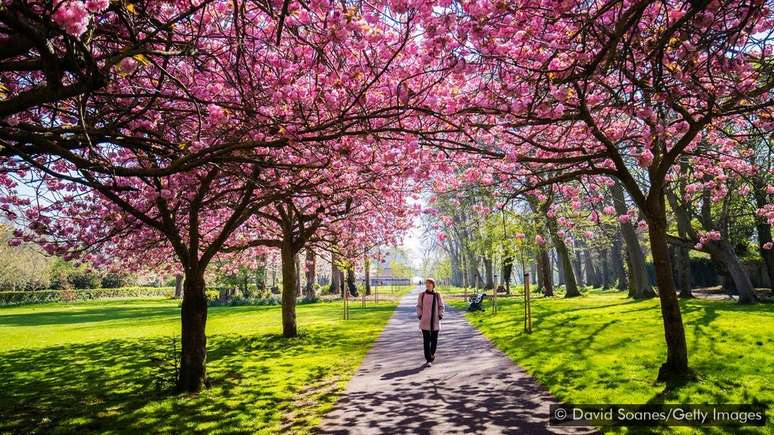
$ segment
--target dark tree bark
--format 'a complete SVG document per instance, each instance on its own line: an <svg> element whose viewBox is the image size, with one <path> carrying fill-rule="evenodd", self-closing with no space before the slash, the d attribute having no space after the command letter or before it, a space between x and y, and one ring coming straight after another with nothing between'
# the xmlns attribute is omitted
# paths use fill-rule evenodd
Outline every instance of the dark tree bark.
<svg viewBox="0 0 774 435"><path fill-rule="evenodd" d="M758 250L764 262L769 279L770 288L774 289L774 250L770 249L763 249L764 245L772 242L772 235L771 226L764 217L756 216L756 230L758 238ZM754 186L754 194L757 207L761 208L765 206L768 202L765 183L756 179Z"/></svg>
<svg viewBox="0 0 774 435"><path fill-rule="evenodd" d="M267 255L263 254L258 257L256 272L255 275L255 280L256 288L260 290L265 290L266 288L267 275L268 273L266 261L266 256Z"/></svg>
<svg viewBox="0 0 774 435"><path fill-rule="evenodd" d="M479 288L480 284L479 282L478 261L474 253L468 249L466 249L466 258L468 273L467 272L468 280L468 286L472 287Z"/></svg>
<svg viewBox="0 0 774 435"><path fill-rule="evenodd" d="M675 281L676 289L679 293L679 298L693 298L690 268L690 248L681 244L672 244L671 246L674 269L673 273ZM677 222L678 236L686 238L691 238L694 232L691 226L691 217L686 206L681 203L674 191L667 191L667 197L671 206Z"/></svg>
<svg viewBox="0 0 774 435"><path fill-rule="evenodd" d="M181 274L176 274L175 277L175 288L174 299L178 299L182 298L183 294L183 275Z"/></svg>
<svg viewBox="0 0 774 435"><path fill-rule="evenodd" d="M759 246L758 250L764 261L764 265L766 269L769 280L770 288L774 289L774 250L770 249L765 249L761 246L772 242L772 236L771 225L766 222L760 222L756 224L756 229L759 242Z"/></svg>
<svg viewBox="0 0 774 435"><path fill-rule="evenodd" d="M660 307L664 324L664 330L667 347L667 360L659 369L658 379L663 381L678 378L684 378L690 375L687 348L679 303L675 293L666 235L667 225L665 204L663 195L656 195L648 198L644 211L648 220L650 241L657 283L659 290Z"/></svg>
<svg viewBox="0 0 774 435"><path fill-rule="evenodd" d="M599 251L600 256L601 268L601 280L602 288L606 290L612 288L612 283L610 271L609 256L609 252L606 248Z"/></svg>
<svg viewBox="0 0 774 435"><path fill-rule="evenodd" d="M612 265L613 271L616 281L616 288L621 291L628 289L628 283L624 261L624 256L622 238L621 233L616 233L613 239L612 248Z"/></svg>
<svg viewBox="0 0 774 435"><path fill-rule="evenodd" d="M590 249L584 246L583 252L583 256L585 267L584 266L586 277L585 282L595 288L602 287L598 281L597 277L598 278L596 269L593 263L593 257L592 253Z"/></svg>
<svg viewBox="0 0 774 435"><path fill-rule="evenodd" d="M493 262L491 257L484 256L483 261L485 272L486 280L484 286L485 289L492 289L496 286L494 285L493 268Z"/></svg>
<svg viewBox="0 0 774 435"><path fill-rule="evenodd" d="M199 392L206 381L206 358L207 354L205 330L207 318L207 303L205 289L204 270L197 266L188 266L185 272L183 299L181 310L181 364L178 382L178 388L183 391L192 392Z"/></svg>
<svg viewBox="0 0 774 435"><path fill-rule="evenodd" d="M461 265L462 261L461 261L458 247L456 242L450 242L450 260L451 264L452 284L453 286L460 287L464 285L463 272L463 268Z"/></svg>
<svg viewBox="0 0 774 435"><path fill-rule="evenodd" d="M728 274L734 285L735 290L737 291L740 304L752 304L756 302L756 297L754 293L752 284L749 276L743 268L736 253L730 243L724 238L719 240L712 240L705 244L705 248L710 254L714 260L721 264Z"/></svg>
<svg viewBox="0 0 774 435"><path fill-rule="evenodd" d="M287 239L283 241L281 249L282 271L282 294L281 298L282 304L282 312L283 336L287 338L297 337L296 310L296 283L297 279L296 256L292 241Z"/></svg>
<svg viewBox="0 0 774 435"><path fill-rule="evenodd" d="M558 233L558 225L555 218L549 217L548 212L552 200L550 196L548 200L540 204L533 201L529 203L533 210L544 217L549 236L550 236L557 254L559 271L559 284L565 286L565 297L574 297L582 295L578 289L578 285L573 270L569 252L565 243Z"/></svg>
<svg viewBox="0 0 774 435"><path fill-rule="evenodd" d="M371 295L372 293L371 289L370 276L370 259L366 256L364 260L364 284L365 294L367 295Z"/></svg>
<svg viewBox="0 0 774 435"><path fill-rule="evenodd" d="M551 259L546 248L543 246L539 246L538 261L539 281L540 281L542 290L545 296L554 296L552 265Z"/></svg>
<svg viewBox="0 0 774 435"><path fill-rule="evenodd" d="M347 269L346 277L347 289L352 296L358 296L358 292L355 280L355 274L354 269L351 267Z"/></svg>
<svg viewBox="0 0 774 435"><path fill-rule="evenodd" d="M673 272L676 288L679 293L679 298L693 298L692 291L690 267L690 257L688 248L675 244L671 244L670 247L674 268Z"/></svg>
<svg viewBox="0 0 774 435"><path fill-rule="evenodd" d="M302 295L301 284L301 274L300 257L298 252L295 252L294 254L295 272L296 270L295 283L295 293L296 299Z"/></svg>
<svg viewBox="0 0 774 435"><path fill-rule="evenodd" d="M549 218L547 226L548 226L556 252L559 258L560 266L563 273L565 286L565 297L575 297L581 295L578 288L568 250L563 239L558 236L556 225L556 222Z"/></svg>
<svg viewBox="0 0 774 435"><path fill-rule="evenodd" d="M583 286L589 284L584 281L582 262L582 251L576 247L573 258L573 263L576 279L579 286Z"/></svg>
<svg viewBox="0 0 774 435"><path fill-rule="evenodd" d="M510 257L505 257L503 260L502 270L502 274L503 280L506 290L506 294L510 294L510 283L512 275L513 269L513 259Z"/></svg>
<svg viewBox="0 0 774 435"><path fill-rule="evenodd" d="M340 271L336 264L338 260L336 254L331 254L331 283L329 293L333 294L340 293L343 295L341 291Z"/></svg>
<svg viewBox="0 0 774 435"><path fill-rule="evenodd" d="M563 263L559 257L559 256L554 249L553 253L556 257L557 269L558 278L557 282L559 286L561 286L565 285L565 273Z"/></svg>
<svg viewBox="0 0 774 435"><path fill-rule="evenodd" d="M639 300L655 297L656 295L649 282L645 266L645 259L634 226L631 222L622 222L620 225L621 232L627 251L629 271L629 297ZM611 188L615 211L620 215L625 215L628 211L625 201L623 188L617 181Z"/></svg>
<svg viewBox="0 0 774 435"><path fill-rule="evenodd" d="M316 275L316 269L317 265L316 260L316 255L314 251L310 249L306 249L305 268L305 275L306 280L305 291L305 296L308 298L314 298L317 296L315 291Z"/></svg>

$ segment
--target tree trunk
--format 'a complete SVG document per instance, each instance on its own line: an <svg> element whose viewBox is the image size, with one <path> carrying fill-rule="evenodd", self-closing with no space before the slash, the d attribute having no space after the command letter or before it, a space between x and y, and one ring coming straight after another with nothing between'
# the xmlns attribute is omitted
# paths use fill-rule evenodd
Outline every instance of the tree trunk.
<svg viewBox="0 0 774 435"><path fill-rule="evenodd" d="M629 266L629 297L638 300L648 299L657 296L650 285L645 265L645 259L634 226L631 222L622 222L620 225L621 233L623 237L627 252L628 258L627 266ZM611 188L615 210L620 215L625 215L628 211L625 202L623 188L619 183L615 183Z"/></svg>
<svg viewBox="0 0 774 435"><path fill-rule="evenodd" d="M577 284L581 287L588 284L584 280L582 264L582 252L579 248L576 241L574 252L573 260L573 267L575 274Z"/></svg>
<svg viewBox="0 0 774 435"><path fill-rule="evenodd" d="M558 278L557 282L559 286L564 286L565 284L565 276L564 264L560 257L556 251L554 251L554 255L556 256L557 270Z"/></svg>
<svg viewBox="0 0 774 435"><path fill-rule="evenodd" d="M336 254L331 254L331 283L329 293L335 294L340 292L341 286L340 279L340 275L338 267L336 266L337 258Z"/></svg>
<svg viewBox="0 0 774 435"><path fill-rule="evenodd" d="M357 287L355 281L355 276L354 269L351 267L347 269L347 278L346 276L347 289L351 296L357 297L358 295Z"/></svg>
<svg viewBox="0 0 774 435"><path fill-rule="evenodd" d="M454 246L452 246L453 251L450 253L450 257L452 280L452 285L458 287L464 286L463 271L462 271L460 255Z"/></svg>
<svg viewBox="0 0 774 435"><path fill-rule="evenodd" d="M577 282L574 275L569 253L566 245L563 240L558 235L557 225L555 220L546 217L547 219L547 225L559 260L560 268L563 273L565 289L565 297L574 297L582 295L578 290Z"/></svg>
<svg viewBox="0 0 774 435"><path fill-rule="evenodd" d="M754 293L752 284L748 275L744 270L731 244L724 238L719 240L711 240L705 245L714 260L720 263L727 272L734 285L734 287L738 294L740 304L751 304L756 302L756 298Z"/></svg>
<svg viewBox="0 0 774 435"><path fill-rule="evenodd" d="M365 294L367 295L371 295L370 270L370 261L368 257L366 256L364 260L364 284Z"/></svg>
<svg viewBox="0 0 774 435"><path fill-rule="evenodd" d="M612 261L613 271L616 278L616 288L621 291L627 289L628 285L624 261L622 237L620 232L613 237L612 252Z"/></svg>
<svg viewBox="0 0 774 435"><path fill-rule="evenodd" d="M689 250L685 247L675 244L671 244L670 248L672 255L674 268L673 272L676 288L679 293L679 298L693 298L691 287L690 260Z"/></svg>
<svg viewBox="0 0 774 435"><path fill-rule="evenodd" d="M282 286L282 294L281 298L282 304L282 314L283 336L287 338L297 337L296 310L296 284L297 280L296 257L291 241L283 241L281 252Z"/></svg>
<svg viewBox="0 0 774 435"><path fill-rule="evenodd" d="M483 260L485 271L486 280L484 286L485 289L493 289L494 287L493 266L493 262L491 258L484 256Z"/></svg>
<svg viewBox="0 0 774 435"><path fill-rule="evenodd" d="M176 274L175 277L175 288L174 299L178 299L182 298L183 294L183 275L181 274Z"/></svg>
<svg viewBox="0 0 774 435"><path fill-rule="evenodd" d="M258 266L256 269L255 278L256 288L262 291L266 289L267 269L266 259L266 255L264 254L258 257Z"/></svg>
<svg viewBox="0 0 774 435"><path fill-rule="evenodd" d="M672 244L671 248L673 263L673 274L675 281L676 289L679 293L679 298L693 298L692 289L690 265L690 252L689 248L678 244ZM676 219L678 232L679 237L690 238L695 235L691 227L691 217L688 211L688 205L681 204L678 194L673 190L668 190L667 196ZM682 191L679 195L683 195Z"/></svg>
<svg viewBox="0 0 774 435"><path fill-rule="evenodd" d="M502 272L502 279L506 290L506 294L510 294L510 285L511 277L513 269L513 259L510 257L506 257L503 259Z"/></svg>
<svg viewBox="0 0 774 435"><path fill-rule="evenodd" d="M602 288L606 290L611 288L612 286L610 270L609 261L609 253L607 249L600 250L601 266L601 280Z"/></svg>
<svg viewBox="0 0 774 435"><path fill-rule="evenodd" d="M317 296L315 291L316 275L316 255L314 251L310 249L306 249L305 268L306 279L305 292L305 297L312 299Z"/></svg>
<svg viewBox="0 0 774 435"><path fill-rule="evenodd" d="M554 241L554 244L561 263L564 274L565 290L565 297L574 297L582 295L578 290L578 286L575 277L567 248L563 241L557 237Z"/></svg>
<svg viewBox="0 0 774 435"><path fill-rule="evenodd" d="M771 225L766 222L759 222L756 227L759 243L759 252L764 261L764 262L769 280L770 288L774 289L774 250L770 249L764 249L763 246L767 243L772 243L772 238Z"/></svg>
<svg viewBox="0 0 774 435"><path fill-rule="evenodd" d="M667 345L667 360L659 369L658 379L662 381L678 378L684 378L689 375L687 347L679 303L674 287L667 243L666 232L667 225L664 199L662 195L658 203L645 211L648 217L650 241L655 271L661 310L664 327L665 340Z"/></svg>
<svg viewBox="0 0 774 435"><path fill-rule="evenodd" d="M301 274L300 257L297 251L294 255L294 261L296 274L295 283L295 293L296 299L302 295L301 288Z"/></svg>
<svg viewBox="0 0 774 435"><path fill-rule="evenodd" d="M601 287L597 281L597 273L593 263L592 253L589 248L584 248L583 253L585 268L586 279L585 280L587 284L595 288Z"/></svg>
<svg viewBox="0 0 774 435"><path fill-rule="evenodd" d="M552 267L551 259L546 248L543 246L539 247L538 260L538 269L543 292L545 296L552 296L554 295Z"/></svg>
<svg viewBox="0 0 774 435"><path fill-rule="evenodd" d="M467 274L468 286L478 288L479 285L478 280L478 263L475 259L475 255L468 249L466 254L467 270Z"/></svg>
<svg viewBox="0 0 774 435"><path fill-rule="evenodd" d="M192 267L186 268L184 283L183 298L181 310L181 353L180 372L178 382L178 390L191 393L199 392L202 388L206 381L206 358L207 354L205 329L207 317L207 303L205 291L204 270Z"/></svg>

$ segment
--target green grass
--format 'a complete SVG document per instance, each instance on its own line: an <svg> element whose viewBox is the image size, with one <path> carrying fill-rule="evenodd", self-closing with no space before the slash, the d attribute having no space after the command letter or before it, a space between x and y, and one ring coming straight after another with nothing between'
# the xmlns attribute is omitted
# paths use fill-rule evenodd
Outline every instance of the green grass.
<svg viewBox="0 0 774 435"><path fill-rule="evenodd" d="M279 306L210 307L207 328L209 389L197 395L178 395L157 391L152 379L169 377L152 358L172 349L173 338L180 334L178 301L158 300L100 301L71 304L50 304L0 308L0 371L3 375L3 385L0 391L0 432L216 432L305 433L318 424L321 415L329 409L394 310L395 302L369 303L366 310L353 303L350 321L342 321L341 302L311 304L298 306L299 338L282 339Z"/></svg>
<svg viewBox="0 0 774 435"><path fill-rule="evenodd" d="M659 366L665 359L665 347L658 300L638 301L628 299L621 292L585 291L582 297L567 299L559 297L533 299L533 331L532 335L523 333L523 308L521 296L498 298L498 315L491 316L489 301L485 305L487 312L467 313L469 320L516 362L565 403L605 403L616 404L673 403L752 403L768 405L769 427L748 430L770 433L774 411L774 388L771 383L774 378L774 304L743 306L723 301L691 300L681 301L691 367L698 373L698 380L684 385L669 386L655 382ZM459 308L467 306L464 302L457 300L452 303Z"/></svg>

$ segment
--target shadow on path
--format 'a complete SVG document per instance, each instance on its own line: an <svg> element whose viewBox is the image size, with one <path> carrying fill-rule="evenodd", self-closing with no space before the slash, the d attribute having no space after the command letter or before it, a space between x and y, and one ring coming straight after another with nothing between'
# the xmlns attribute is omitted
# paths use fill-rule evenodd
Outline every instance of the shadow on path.
<svg viewBox="0 0 774 435"><path fill-rule="evenodd" d="M414 309L418 288L402 299L394 315L331 412L326 416L317 432L326 434L465 433L530 433L584 433L597 432L592 428L549 427L549 405L558 402L468 323L462 314L449 309L442 323L435 363L430 367L424 368L421 333L418 329Z"/></svg>

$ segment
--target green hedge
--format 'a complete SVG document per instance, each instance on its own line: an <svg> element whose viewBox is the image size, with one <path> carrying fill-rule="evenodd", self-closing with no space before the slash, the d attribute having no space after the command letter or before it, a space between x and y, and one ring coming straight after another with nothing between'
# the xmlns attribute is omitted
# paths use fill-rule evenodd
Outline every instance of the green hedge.
<svg viewBox="0 0 774 435"><path fill-rule="evenodd" d="M123 287L119 288L104 288L72 290L49 290L27 291L8 291L0 292L0 305L11 305L28 304L52 302L67 302L93 300L111 298L132 298L155 297L172 297L174 294L174 288L168 287Z"/></svg>

